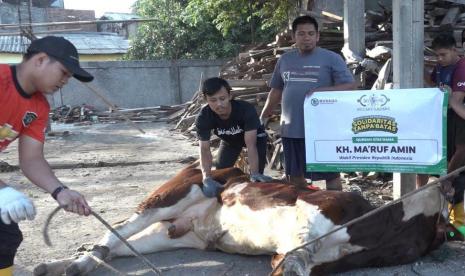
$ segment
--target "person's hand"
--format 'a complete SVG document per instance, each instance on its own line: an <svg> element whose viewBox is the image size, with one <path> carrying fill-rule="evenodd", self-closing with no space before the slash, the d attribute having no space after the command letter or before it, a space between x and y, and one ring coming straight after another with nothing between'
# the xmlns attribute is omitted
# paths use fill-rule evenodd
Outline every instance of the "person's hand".
<svg viewBox="0 0 465 276"><path fill-rule="evenodd" d="M439 87L442 92L447 93L449 97L451 96L452 92L452 88L448 85L442 84L444 85L442 85Z"/></svg>
<svg viewBox="0 0 465 276"><path fill-rule="evenodd" d="M216 181L213 178L209 177L205 177L202 182L203 184L202 191L206 197L216 197L220 191L223 187L220 183Z"/></svg>
<svg viewBox="0 0 465 276"><path fill-rule="evenodd" d="M60 206L61 206L67 211L87 216L90 214L91 209L85 199L79 192L72 190L67 189L63 189L57 194L57 198L56 199Z"/></svg>
<svg viewBox="0 0 465 276"><path fill-rule="evenodd" d="M0 188L0 216L3 223L7 224L11 224L12 221L16 223L20 221L25 219L32 220L35 218L36 212L35 208L31 200L27 196L11 187Z"/></svg>
<svg viewBox="0 0 465 276"><path fill-rule="evenodd" d="M264 175L259 173L252 173L250 176L250 180L253 182L269 182L273 181L273 178L269 176Z"/></svg>

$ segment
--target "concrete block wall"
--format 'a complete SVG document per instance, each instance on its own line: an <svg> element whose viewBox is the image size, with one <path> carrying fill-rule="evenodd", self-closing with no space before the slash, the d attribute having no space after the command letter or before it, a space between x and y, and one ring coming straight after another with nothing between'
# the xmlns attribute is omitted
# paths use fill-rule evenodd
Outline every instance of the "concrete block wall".
<svg viewBox="0 0 465 276"><path fill-rule="evenodd" d="M81 63L84 68L94 75L95 79L90 84L99 91L114 104L120 107L126 108L147 107L161 105L171 105L183 103L190 100L199 87L201 75L205 78L217 76L225 60L178 60L176 61L120 61L98 62L85 62ZM57 107L63 104L73 106L83 104L89 104L100 110L108 109L107 105L86 87L73 78L64 88L49 98L52 108Z"/></svg>
<svg viewBox="0 0 465 276"><path fill-rule="evenodd" d="M14 24L19 22L18 10L16 5L12 5L7 3L0 3L0 24ZM46 17L46 13L45 9L40 8L32 7L31 12L32 22L43 22ZM29 15L27 6L21 6L20 9L21 17L24 21L21 23L28 23L29 19ZM18 30L16 29L6 29L4 30L0 30L0 32L6 33L10 33ZM33 31L43 31L47 29L46 27L34 27Z"/></svg>
<svg viewBox="0 0 465 276"><path fill-rule="evenodd" d="M46 17L44 22L58 22L81 21L90 21L95 20L95 11L91 10L76 10L66 9L50 8L46 8ZM75 25L69 25L49 26L48 29L51 30L76 29L80 29L84 32L88 31L89 32L97 32L97 24L85 24L81 25L77 24Z"/></svg>

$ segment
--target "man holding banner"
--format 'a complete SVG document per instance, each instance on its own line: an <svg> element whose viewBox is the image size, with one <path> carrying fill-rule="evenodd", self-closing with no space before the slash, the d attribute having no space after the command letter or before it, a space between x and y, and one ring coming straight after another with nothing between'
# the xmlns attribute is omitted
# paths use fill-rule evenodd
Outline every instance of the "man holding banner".
<svg viewBox="0 0 465 276"><path fill-rule="evenodd" d="M326 180L327 189L342 190L339 173L330 172L322 173L313 172L307 174L306 169L304 122L303 105L306 94L316 91L328 91L351 90L357 88L353 78L342 57L331 51L318 47L319 36L317 20L310 16L300 16L295 19L292 24L293 39L295 40L296 50L283 54L277 63L270 84L271 89L260 118L262 122L266 121L276 107L280 102L282 107L281 124L281 132L284 154L286 175L289 181L298 186L303 187L307 186L305 178L309 178L313 181L320 180Z"/></svg>

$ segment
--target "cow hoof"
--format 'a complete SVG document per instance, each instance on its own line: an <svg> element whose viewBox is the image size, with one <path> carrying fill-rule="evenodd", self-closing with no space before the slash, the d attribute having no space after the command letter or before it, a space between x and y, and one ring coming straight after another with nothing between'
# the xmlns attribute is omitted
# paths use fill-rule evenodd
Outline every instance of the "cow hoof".
<svg viewBox="0 0 465 276"><path fill-rule="evenodd" d="M47 275L47 265L44 263L42 263L40 264L34 268L33 273L34 276L43 276Z"/></svg>
<svg viewBox="0 0 465 276"><path fill-rule="evenodd" d="M82 274L78 266L79 265L72 263L74 264L72 264L66 268L65 273L66 276L75 276L82 275Z"/></svg>

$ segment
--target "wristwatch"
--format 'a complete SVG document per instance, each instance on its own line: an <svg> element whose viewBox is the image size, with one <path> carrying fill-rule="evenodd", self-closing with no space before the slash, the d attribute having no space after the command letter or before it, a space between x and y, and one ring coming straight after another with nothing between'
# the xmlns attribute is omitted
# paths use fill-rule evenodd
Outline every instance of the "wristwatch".
<svg viewBox="0 0 465 276"><path fill-rule="evenodd" d="M65 189L68 189L68 187L63 185L58 187L51 193L52 199L53 197L56 201L57 199L57 197L59 193Z"/></svg>

